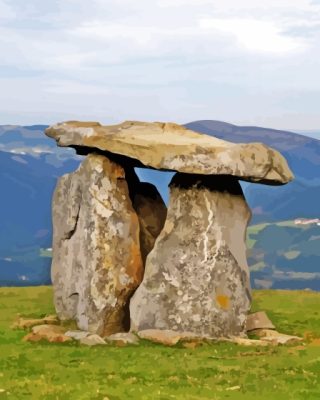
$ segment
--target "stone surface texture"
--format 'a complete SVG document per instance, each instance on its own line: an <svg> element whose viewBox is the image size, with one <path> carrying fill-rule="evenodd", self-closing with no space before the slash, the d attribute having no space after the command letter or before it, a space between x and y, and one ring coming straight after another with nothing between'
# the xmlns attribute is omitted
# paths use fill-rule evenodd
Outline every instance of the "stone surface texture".
<svg viewBox="0 0 320 400"><path fill-rule="evenodd" d="M191 332L180 332L166 329L162 330L158 329L146 329L138 332L137 331L137 335L142 339L148 340L153 342L162 344L172 346L183 340L188 340L197 339L197 336Z"/></svg>
<svg viewBox="0 0 320 400"><path fill-rule="evenodd" d="M143 266L139 243L139 220L133 208L123 168L102 155L90 154L75 172L61 177L57 185L53 199L53 250L52 277L56 310L60 319L75 319L79 329L105 335L125 330L128 317L128 299L142 280Z"/></svg>
<svg viewBox="0 0 320 400"><path fill-rule="evenodd" d="M75 330L71 330L73 331L69 331L65 332L65 335L75 340L79 340L84 338L90 335L91 333L87 331Z"/></svg>
<svg viewBox="0 0 320 400"><path fill-rule="evenodd" d="M257 329L275 329L275 327L264 311L260 311L260 312L253 313L248 315L246 321L246 331L248 332Z"/></svg>
<svg viewBox="0 0 320 400"><path fill-rule="evenodd" d="M140 226L140 249L144 264L147 256L154 246L155 241L163 228L167 214L167 208L162 198L157 189L153 184L146 182L140 182L136 174L135 174L132 169L126 172L126 178L128 181L130 196L132 201L133 207L137 214Z"/></svg>
<svg viewBox="0 0 320 400"><path fill-rule="evenodd" d="M104 345L106 344L105 340L98 335L96 334L91 334L87 336L82 338L79 340L80 344L87 345L87 346Z"/></svg>
<svg viewBox="0 0 320 400"><path fill-rule="evenodd" d="M265 347L270 345L270 342L269 342L265 340L253 339L239 337L235 337L229 341L232 343L234 343L242 346L246 346L251 347L251 346L256 347Z"/></svg>
<svg viewBox="0 0 320 400"><path fill-rule="evenodd" d="M143 281L132 298L130 304L131 330L138 331L149 329L169 330L187 332L210 337L226 337L244 335L246 317L251 303L249 272L246 259L245 232L251 214L245 201L240 185L234 177L208 177L176 173L170 185L170 201L165 225L156 241L153 249L147 258Z"/></svg>
<svg viewBox="0 0 320 400"><path fill-rule="evenodd" d="M191 131L180 125L172 123L127 121L119 125L103 126L95 122L83 122L71 121L57 124L46 129L46 134L56 140L59 146L83 147L97 149L124 156L130 161L134 161L143 166L186 173L213 175L232 175L249 181L273 184L283 184L292 180L293 176L284 157L277 151L261 143L237 144L229 142L210 136Z"/></svg>
<svg viewBox="0 0 320 400"><path fill-rule="evenodd" d="M49 315L45 317L38 319L32 319L20 317L18 319L12 326L12 328L17 329L27 329L37 325L50 324L52 325L59 324L59 321L56 315Z"/></svg>
<svg viewBox="0 0 320 400"><path fill-rule="evenodd" d="M301 338L297 336L289 335L277 332L276 330L264 329L258 329L252 332L254 333L254 334L261 338L261 340L273 343L274 344L292 344L303 341L303 338Z"/></svg>
<svg viewBox="0 0 320 400"><path fill-rule="evenodd" d="M73 340L72 338L65 335L66 328L59 326L47 324L43 325L39 325L32 328L32 332L27 335L22 339L25 341L37 342L43 340L55 343L61 343Z"/></svg>
<svg viewBox="0 0 320 400"><path fill-rule="evenodd" d="M119 345L124 345L131 344L136 345L139 343L139 339L137 336L130 332L121 332L114 334L107 337L104 339L108 342L112 342Z"/></svg>

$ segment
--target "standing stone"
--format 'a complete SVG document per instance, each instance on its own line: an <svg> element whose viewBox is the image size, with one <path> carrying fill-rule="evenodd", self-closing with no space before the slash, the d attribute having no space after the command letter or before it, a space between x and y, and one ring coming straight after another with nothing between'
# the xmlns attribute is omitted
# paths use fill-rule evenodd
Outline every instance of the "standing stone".
<svg viewBox="0 0 320 400"><path fill-rule="evenodd" d="M76 319L79 329L96 333L103 336L128 329L128 300L142 279L143 267L139 243L139 222L130 199L124 169L104 156L92 153L86 157L76 172L62 176L58 182L53 199L53 247L52 278L56 310L60 319Z"/></svg>
<svg viewBox="0 0 320 400"><path fill-rule="evenodd" d="M147 259L143 281L132 298L130 304L131 330L138 331L149 329L157 329L192 332L198 335L213 337L231 336L244 334L246 317L251 302L249 272L246 257L245 235L248 222L250 218L250 212L237 179L229 176L205 176L181 174L177 173L170 184L170 201L166 223Z"/></svg>

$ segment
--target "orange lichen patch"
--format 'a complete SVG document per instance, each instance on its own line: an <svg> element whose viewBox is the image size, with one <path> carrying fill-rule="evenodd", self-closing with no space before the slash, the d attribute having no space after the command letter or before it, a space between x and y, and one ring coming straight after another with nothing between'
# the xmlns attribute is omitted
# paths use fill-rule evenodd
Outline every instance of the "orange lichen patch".
<svg viewBox="0 0 320 400"><path fill-rule="evenodd" d="M216 301L222 309L227 310L229 309L230 305L230 298L228 296L224 295L217 295L216 297Z"/></svg>
<svg viewBox="0 0 320 400"><path fill-rule="evenodd" d="M143 276L143 266L140 248L135 242L132 242L130 248L131 259L127 267L127 272L134 280L134 284L140 284L142 280Z"/></svg>

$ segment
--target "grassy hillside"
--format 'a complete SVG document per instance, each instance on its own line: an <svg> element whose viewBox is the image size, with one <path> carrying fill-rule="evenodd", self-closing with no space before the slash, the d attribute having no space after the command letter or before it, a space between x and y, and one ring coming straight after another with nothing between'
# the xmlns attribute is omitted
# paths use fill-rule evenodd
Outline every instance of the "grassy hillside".
<svg viewBox="0 0 320 400"><path fill-rule="evenodd" d="M250 267L252 284L254 288L297 289L310 288L314 290L319 290L320 286L320 226L314 225L297 225L292 221L283 221L275 223L267 223L250 226L248 229L247 241L248 249L248 262Z"/></svg>
<svg viewBox="0 0 320 400"><path fill-rule="evenodd" d="M76 343L69 344L27 343L20 341L26 332L11 329L10 326L18 313L23 315L36 317L53 312L52 299L52 289L48 287L30 287L28 288L0 288L0 399L92 400L153 399L181 399L185 400L218 399L264 400L311 399L318 400L320 396L320 340L311 339L320 337L320 294L312 292L258 291L254 293L254 310L266 310L278 329L283 332L307 336L308 340L305 345L261 348L248 348L224 343L207 345L193 349L178 347L169 348L144 342L140 346L117 347L110 345L93 348L82 347Z"/></svg>

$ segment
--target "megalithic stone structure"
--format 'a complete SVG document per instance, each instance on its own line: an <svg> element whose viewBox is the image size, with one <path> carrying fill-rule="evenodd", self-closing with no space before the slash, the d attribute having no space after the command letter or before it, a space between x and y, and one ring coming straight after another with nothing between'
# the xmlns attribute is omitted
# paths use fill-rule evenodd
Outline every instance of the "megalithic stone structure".
<svg viewBox="0 0 320 400"><path fill-rule="evenodd" d="M261 143L237 144L194 132L174 123L127 122L112 126L103 126L98 123L73 121L54 125L46 130L47 135L56 139L58 145L74 147L79 154L88 155L79 170L60 179L53 200L54 236L52 272L56 309L61 318L75 318L79 327L104 335L130 329L127 321L131 318L131 330L156 329L170 329L176 331L187 331L207 337L240 336L244 334L246 318L251 302L249 273L245 253L245 235L250 213L238 181L238 179L272 185L287 184L293 177L285 159L279 152ZM140 183L134 172L134 166L177 172L170 185L170 199L168 211L155 187L147 183Z"/></svg>

